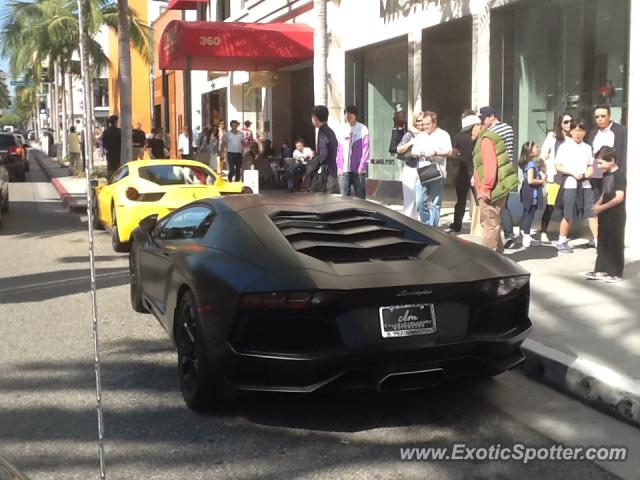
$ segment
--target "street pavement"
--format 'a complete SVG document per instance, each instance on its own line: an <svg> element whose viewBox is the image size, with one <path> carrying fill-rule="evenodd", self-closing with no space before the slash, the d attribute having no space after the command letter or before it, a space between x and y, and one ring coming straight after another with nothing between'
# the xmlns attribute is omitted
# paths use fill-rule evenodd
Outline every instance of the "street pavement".
<svg viewBox="0 0 640 480"><path fill-rule="evenodd" d="M162 328L152 316L135 313L129 306L127 256L112 252L108 233L97 231L95 244L97 260L107 478L120 479L354 479L578 479L582 480L635 479L640 468L640 440L635 427L598 412L514 370L491 380L459 382L416 392L380 394L248 395L210 415L198 415L184 407L177 383L175 353ZM69 213L35 161L25 183L11 183L11 207L0 233L0 453L34 480L98 478L96 443L97 436L87 249L86 217ZM473 448L510 447L519 442L529 447L626 445L630 456L625 462L553 461L401 461L400 447L451 447L458 442Z"/></svg>
<svg viewBox="0 0 640 480"><path fill-rule="evenodd" d="M595 249L586 248L588 235L585 223L573 227L576 238L570 242L576 248L573 254L558 254L554 246L549 244L529 249L507 250L506 255L531 272L531 316L534 326L533 333L523 346L528 356L524 368L532 376L583 400L601 410L640 426L640 315L640 244L626 250L625 280L617 285L583 279L584 272L593 270L596 254ZM56 162L35 151L35 156L51 178L65 204L72 210L82 211L86 210L86 183L84 178L71 178L66 167L59 167ZM454 192L447 191L441 222L446 225L452 220ZM510 207L516 218L520 212L516 194L510 200ZM470 235L467 221L462 237L481 244L481 239ZM550 232L558 232L559 218L553 218ZM400 205L387 205L397 210ZM105 160L97 160L97 164L102 165Z"/></svg>

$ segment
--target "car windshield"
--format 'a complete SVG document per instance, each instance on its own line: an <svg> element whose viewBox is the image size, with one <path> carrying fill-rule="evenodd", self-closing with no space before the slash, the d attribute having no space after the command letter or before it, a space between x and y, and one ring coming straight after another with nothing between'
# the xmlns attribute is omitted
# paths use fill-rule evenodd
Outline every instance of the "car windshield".
<svg viewBox="0 0 640 480"><path fill-rule="evenodd" d="M139 168L139 176L144 179L160 185L212 185L215 181L215 176L205 168L189 165L167 164L144 167Z"/></svg>
<svg viewBox="0 0 640 480"><path fill-rule="evenodd" d="M15 138L11 135L0 135L0 148L5 148L16 145Z"/></svg>

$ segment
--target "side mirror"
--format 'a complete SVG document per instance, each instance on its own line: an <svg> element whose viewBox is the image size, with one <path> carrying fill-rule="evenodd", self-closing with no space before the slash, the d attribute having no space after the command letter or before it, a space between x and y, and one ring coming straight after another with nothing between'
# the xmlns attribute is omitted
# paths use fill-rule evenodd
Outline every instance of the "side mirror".
<svg viewBox="0 0 640 480"><path fill-rule="evenodd" d="M158 216L158 214L153 214L146 217L140 221L140 227L150 236L157 224Z"/></svg>

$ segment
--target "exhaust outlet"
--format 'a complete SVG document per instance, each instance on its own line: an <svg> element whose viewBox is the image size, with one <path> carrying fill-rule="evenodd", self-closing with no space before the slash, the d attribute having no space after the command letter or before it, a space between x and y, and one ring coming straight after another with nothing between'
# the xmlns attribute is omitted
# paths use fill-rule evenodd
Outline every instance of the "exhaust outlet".
<svg viewBox="0 0 640 480"><path fill-rule="evenodd" d="M378 390L383 391L412 390L436 385L442 383L445 377L445 371L441 368L435 368L433 369L405 372L392 373L382 378L378 384Z"/></svg>

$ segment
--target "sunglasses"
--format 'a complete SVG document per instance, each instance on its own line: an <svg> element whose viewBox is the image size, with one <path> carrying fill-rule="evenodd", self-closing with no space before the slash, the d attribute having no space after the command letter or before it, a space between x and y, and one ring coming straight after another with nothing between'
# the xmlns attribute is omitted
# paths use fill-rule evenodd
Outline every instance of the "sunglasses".
<svg viewBox="0 0 640 480"><path fill-rule="evenodd" d="M562 124L569 124L574 120L570 119L568 120L564 120L563 119Z"/></svg>

